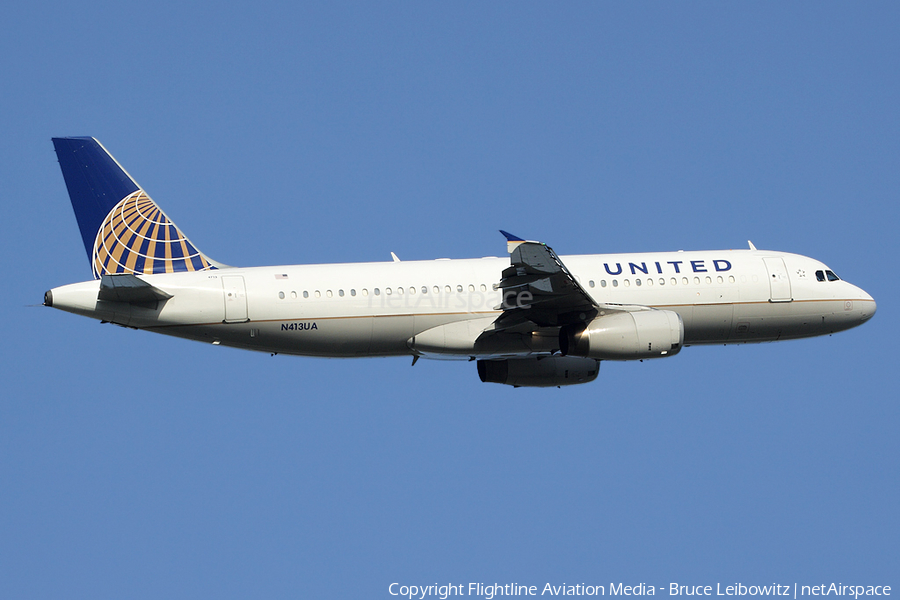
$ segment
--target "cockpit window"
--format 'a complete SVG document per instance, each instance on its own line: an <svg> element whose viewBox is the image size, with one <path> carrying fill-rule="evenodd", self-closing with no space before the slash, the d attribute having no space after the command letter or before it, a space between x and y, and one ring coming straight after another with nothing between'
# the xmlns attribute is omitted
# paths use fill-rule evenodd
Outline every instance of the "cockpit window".
<svg viewBox="0 0 900 600"><path fill-rule="evenodd" d="M828 281L839 281L840 279L833 271L827 270L825 271Z"/></svg>
<svg viewBox="0 0 900 600"><path fill-rule="evenodd" d="M817 270L815 273L817 281L821 282L825 282L826 278L823 270Z"/></svg>

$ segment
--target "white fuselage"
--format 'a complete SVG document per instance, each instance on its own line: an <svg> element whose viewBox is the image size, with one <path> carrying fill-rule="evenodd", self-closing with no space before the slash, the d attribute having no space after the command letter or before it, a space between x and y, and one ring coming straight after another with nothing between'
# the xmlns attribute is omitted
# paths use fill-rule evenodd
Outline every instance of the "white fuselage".
<svg viewBox="0 0 900 600"><path fill-rule="evenodd" d="M275 353L333 357L419 355L442 358L469 358L473 356L520 356L553 352L552 335L546 342L479 353L468 343L500 314L501 291L494 289L510 259L492 257L475 259L308 265L221 269L210 271L141 275L141 279L173 296L165 301L141 305L97 300L100 281L79 283L52 289L52 307L122 325L206 342ZM817 260L795 254L755 250L564 256L560 257L585 291L599 304L641 305L676 311L684 322L684 344L761 342L822 335L854 327L874 315L876 302L864 291L844 281L819 281L814 273L828 268ZM458 337L428 335L437 328L459 321L470 321L452 329Z"/></svg>

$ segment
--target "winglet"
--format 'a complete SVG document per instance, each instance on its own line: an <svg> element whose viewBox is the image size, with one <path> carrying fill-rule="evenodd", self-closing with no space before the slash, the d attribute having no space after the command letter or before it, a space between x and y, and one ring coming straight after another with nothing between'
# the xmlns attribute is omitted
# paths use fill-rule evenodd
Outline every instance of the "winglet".
<svg viewBox="0 0 900 600"><path fill-rule="evenodd" d="M512 253L518 246L527 241L523 239L510 233L500 229L500 233L506 237L507 241L507 248L509 253Z"/></svg>
<svg viewBox="0 0 900 600"><path fill-rule="evenodd" d="M748 240L748 242L750 250L757 250L757 249L753 243L751 242L753 241Z"/></svg>

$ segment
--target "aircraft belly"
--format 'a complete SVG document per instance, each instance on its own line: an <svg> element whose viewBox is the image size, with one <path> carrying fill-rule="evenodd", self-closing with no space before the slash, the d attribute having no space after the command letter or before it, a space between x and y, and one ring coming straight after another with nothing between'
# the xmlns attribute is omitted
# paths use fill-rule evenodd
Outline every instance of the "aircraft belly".
<svg viewBox="0 0 900 600"><path fill-rule="evenodd" d="M311 356L334 357L350 357L370 355L374 319L370 317L356 317L354 318L308 318L296 321L279 321L264 323L265 327L261 327L259 344L264 347L274 347L276 352Z"/></svg>
<svg viewBox="0 0 900 600"><path fill-rule="evenodd" d="M731 341L741 341L754 342L817 336L839 331L854 326L853 319L847 317L848 312L843 301L800 301L788 303L770 302L758 302L737 305L735 309L734 329Z"/></svg>
<svg viewBox="0 0 900 600"><path fill-rule="evenodd" d="M272 353L328 357L346 357L371 356L372 318L349 318L345 319L331 319L207 324L203 325L158 327L152 330L166 334L226 346ZM393 354L409 354L404 345L401 349Z"/></svg>
<svg viewBox="0 0 900 600"><path fill-rule="evenodd" d="M730 335L733 319L733 303L697 305L692 307L692 315L690 326L685 325L685 344L727 342Z"/></svg>

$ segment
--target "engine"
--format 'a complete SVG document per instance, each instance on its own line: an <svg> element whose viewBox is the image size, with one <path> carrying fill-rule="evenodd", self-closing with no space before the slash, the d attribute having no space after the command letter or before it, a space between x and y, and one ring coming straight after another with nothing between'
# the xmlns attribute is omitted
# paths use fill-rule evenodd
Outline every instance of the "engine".
<svg viewBox="0 0 900 600"><path fill-rule="evenodd" d="M671 356L679 352L684 342L684 327L680 316L677 312L662 310L648 310L633 312L618 312L598 317L585 326L565 327L560 330L560 352L565 356L585 357L603 360L626 360L652 358Z"/></svg>
<svg viewBox="0 0 900 600"><path fill-rule="evenodd" d="M579 384L593 381L598 376L599 361L591 358L550 356L515 359L493 360L478 360L476 365L481 382L498 383L520 387L548 387Z"/></svg>

